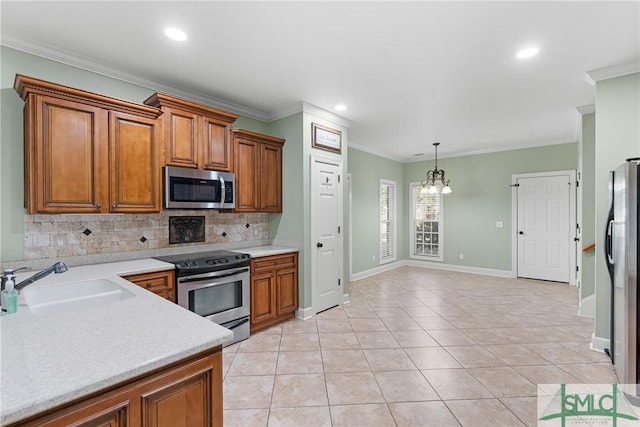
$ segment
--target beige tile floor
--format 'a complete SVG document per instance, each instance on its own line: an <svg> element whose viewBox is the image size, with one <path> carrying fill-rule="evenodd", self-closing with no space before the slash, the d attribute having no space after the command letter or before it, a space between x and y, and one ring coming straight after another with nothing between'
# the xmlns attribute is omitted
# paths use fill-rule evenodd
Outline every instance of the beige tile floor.
<svg viewBox="0 0 640 427"><path fill-rule="evenodd" d="M309 320L292 320L252 336L247 340L224 349L224 426L462 426L536 426L536 383L609 383L618 382L606 355L588 349L594 321L577 316L577 290L567 285L529 280L520 280L408 267L404 267L349 284L350 303L326 311Z"/></svg>

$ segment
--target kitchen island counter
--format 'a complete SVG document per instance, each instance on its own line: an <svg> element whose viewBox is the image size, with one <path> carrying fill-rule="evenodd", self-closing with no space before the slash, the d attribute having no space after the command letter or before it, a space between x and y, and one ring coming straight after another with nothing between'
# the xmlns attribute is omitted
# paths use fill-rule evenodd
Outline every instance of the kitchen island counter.
<svg viewBox="0 0 640 427"><path fill-rule="evenodd" d="M20 295L18 313L0 316L2 389L0 407L0 425L7 425L148 373L165 366L221 345L232 337L232 332L119 277L121 276L174 269L174 265L152 259L128 261L72 267L65 274L52 274L24 289L95 279L106 279L133 293L134 297L91 307L77 308L51 314L34 314L25 303L24 294ZM18 274L17 283L29 277L33 272Z"/></svg>

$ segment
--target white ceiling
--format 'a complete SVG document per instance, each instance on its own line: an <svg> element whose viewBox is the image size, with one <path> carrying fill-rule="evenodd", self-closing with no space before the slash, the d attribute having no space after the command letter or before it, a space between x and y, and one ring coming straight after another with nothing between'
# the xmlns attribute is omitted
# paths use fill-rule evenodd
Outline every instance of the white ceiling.
<svg viewBox="0 0 640 427"><path fill-rule="evenodd" d="M640 59L640 2L522 1L496 2L396 2L310 2L203 2L165 1L119 2L28 2L1 1L1 44L63 61L157 89L162 87L257 119L271 120L299 110L302 101L332 112L336 103L348 104L348 111L337 114L352 122L349 131L349 144L398 160L415 160L414 153L425 153L421 159L433 158L432 142L440 141L439 157L576 141L580 119L576 107L595 103L595 89L586 72L626 64L637 70ZM190 38L182 44L169 40L162 34L166 26L181 26ZM532 44L539 46L540 54L525 61L514 58L517 50Z"/></svg>

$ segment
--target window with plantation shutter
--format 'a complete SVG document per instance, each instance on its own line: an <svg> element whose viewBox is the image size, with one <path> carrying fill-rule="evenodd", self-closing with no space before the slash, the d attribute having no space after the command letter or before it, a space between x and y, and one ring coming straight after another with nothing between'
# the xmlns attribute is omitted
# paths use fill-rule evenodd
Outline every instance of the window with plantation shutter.
<svg viewBox="0 0 640 427"><path fill-rule="evenodd" d="M430 194L425 190L419 182L410 182L411 206L411 215L410 258L438 261L443 261L443 248L442 197L440 193Z"/></svg>
<svg viewBox="0 0 640 427"><path fill-rule="evenodd" d="M396 202L395 198L396 188L396 183L392 181L381 179L379 189L379 215L380 219L379 228L380 232L379 251L379 257L380 263L384 263L396 260Z"/></svg>

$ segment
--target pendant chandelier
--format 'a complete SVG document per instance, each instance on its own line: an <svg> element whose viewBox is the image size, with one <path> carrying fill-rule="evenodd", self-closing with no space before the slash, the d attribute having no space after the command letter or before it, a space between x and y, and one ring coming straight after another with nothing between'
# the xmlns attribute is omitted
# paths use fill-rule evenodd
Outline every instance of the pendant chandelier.
<svg viewBox="0 0 640 427"><path fill-rule="evenodd" d="M450 185L450 180L445 178L445 171L442 169L438 169L437 162L437 149L440 144L440 142L433 143L435 150L435 166L433 170L428 170L425 179L421 181L422 191L431 194L437 194L440 192L443 194L448 194L452 192Z"/></svg>

